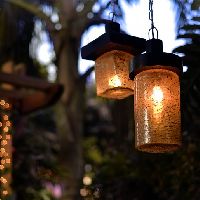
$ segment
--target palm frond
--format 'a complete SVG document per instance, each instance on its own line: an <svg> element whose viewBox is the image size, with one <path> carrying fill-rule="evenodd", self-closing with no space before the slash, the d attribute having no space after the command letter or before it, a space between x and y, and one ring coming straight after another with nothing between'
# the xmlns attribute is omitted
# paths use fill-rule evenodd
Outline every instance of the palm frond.
<svg viewBox="0 0 200 200"><path fill-rule="evenodd" d="M194 10L199 10L200 8L200 0L194 0L191 5L191 9Z"/></svg>
<svg viewBox="0 0 200 200"><path fill-rule="evenodd" d="M49 17L50 16L48 16L43 12L39 6L32 3L26 2L28 1L20 0L6 0L7 2L26 10L38 17L45 21L46 23L51 29L54 28L54 25Z"/></svg>

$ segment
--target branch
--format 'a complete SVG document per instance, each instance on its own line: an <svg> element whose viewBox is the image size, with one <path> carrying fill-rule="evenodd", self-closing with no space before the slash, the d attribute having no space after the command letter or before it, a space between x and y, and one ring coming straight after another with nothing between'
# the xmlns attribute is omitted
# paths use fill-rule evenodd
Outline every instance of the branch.
<svg viewBox="0 0 200 200"><path fill-rule="evenodd" d="M74 85L74 87L72 87L70 91L67 99L65 103L67 106L71 106L70 105L72 102L74 95L77 90L78 87L80 87L84 88L85 86L87 77L93 72L94 68L94 66L91 66L84 74L79 77L79 79L77 79L77 84Z"/></svg>
<svg viewBox="0 0 200 200"><path fill-rule="evenodd" d="M54 24L51 20L39 7L40 6L37 6L31 3L27 2L23 0L5 0L8 2L25 10L35 15L46 22L47 27L52 30L53 28L53 31L55 26Z"/></svg>
<svg viewBox="0 0 200 200"><path fill-rule="evenodd" d="M91 20L89 20L85 25L84 23L82 27L81 28L81 34L79 35L81 35L88 29L92 26L95 25L107 24L107 23L111 21L109 20L100 18L96 18Z"/></svg>
<svg viewBox="0 0 200 200"><path fill-rule="evenodd" d="M92 67L88 68L88 70L82 75L80 77L81 82L85 82L88 76L90 76L90 75L93 71L94 70L94 66L90 66Z"/></svg>

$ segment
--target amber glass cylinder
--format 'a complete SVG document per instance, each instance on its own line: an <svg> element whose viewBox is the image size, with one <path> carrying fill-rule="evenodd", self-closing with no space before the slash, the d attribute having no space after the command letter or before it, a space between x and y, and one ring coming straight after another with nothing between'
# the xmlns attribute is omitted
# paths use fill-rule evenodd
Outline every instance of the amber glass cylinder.
<svg viewBox="0 0 200 200"><path fill-rule="evenodd" d="M146 70L141 72L135 76L134 83L135 86L134 91L134 97L135 129L135 144L137 149L143 151L153 153L161 153L174 151L181 146L181 128L180 105L180 88L179 77L176 73L172 71L167 67L159 66L155 66L155 68Z"/></svg>
<svg viewBox="0 0 200 200"><path fill-rule="evenodd" d="M129 79L129 72L130 62L133 57L131 54L122 51L116 50L115 50L105 53L96 59L95 64L95 74L97 93L98 96L114 99L122 99L127 97L134 94L134 85L133 81Z"/></svg>

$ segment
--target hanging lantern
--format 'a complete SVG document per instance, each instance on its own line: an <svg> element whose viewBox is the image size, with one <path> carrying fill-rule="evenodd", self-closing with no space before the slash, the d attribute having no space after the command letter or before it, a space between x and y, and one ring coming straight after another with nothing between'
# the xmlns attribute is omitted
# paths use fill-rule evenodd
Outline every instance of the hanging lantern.
<svg viewBox="0 0 200 200"><path fill-rule="evenodd" d="M87 45L81 48L81 54L83 59L91 60L95 60L95 74L97 93L98 96L114 99L122 99L134 94L134 86L133 82L129 77L129 73L130 61L137 55L144 51L145 47L145 40L143 39L132 36L126 34L120 33L120 26L118 23L110 21L112 22L107 23L105 27L107 32Z"/></svg>
<svg viewBox="0 0 200 200"><path fill-rule="evenodd" d="M147 50L145 54L142 54L135 58L133 71L130 75L131 79L134 79L134 102L135 124L135 142L137 150L154 153L158 153L174 151L181 146L181 127L180 104L180 90L179 75L182 70L182 62L180 58L173 54L163 53L162 41L157 39L152 39L147 42Z"/></svg>

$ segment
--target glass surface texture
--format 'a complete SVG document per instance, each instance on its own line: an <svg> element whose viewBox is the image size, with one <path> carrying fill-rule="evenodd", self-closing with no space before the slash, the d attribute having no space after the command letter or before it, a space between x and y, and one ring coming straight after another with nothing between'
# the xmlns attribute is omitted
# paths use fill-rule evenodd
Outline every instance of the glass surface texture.
<svg viewBox="0 0 200 200"><path fill-rule="evenodd" d="M134 94L134 83L133 81L129 79L129 72L130 62L133 57L132 55L122 51L114 50L113 51L105 53L95 60L95 76L97 91L97 95L103 97L114 99L122 99Z"/></svg>
<svg viewBox="0 0 200 200"><path fill-rule="evenodd" d="M175 151L181 144L181 127L180 104L180 89L179 76L175 73L171 71L166 69L162 66L156 66L157 69L151 69L143 71L136 75L134 82L135 86L134 91L134 103L135 125L135 144L137 149L143 151L153 153L159 153ZM160 67L163 69L158 69Z"/></svg>

